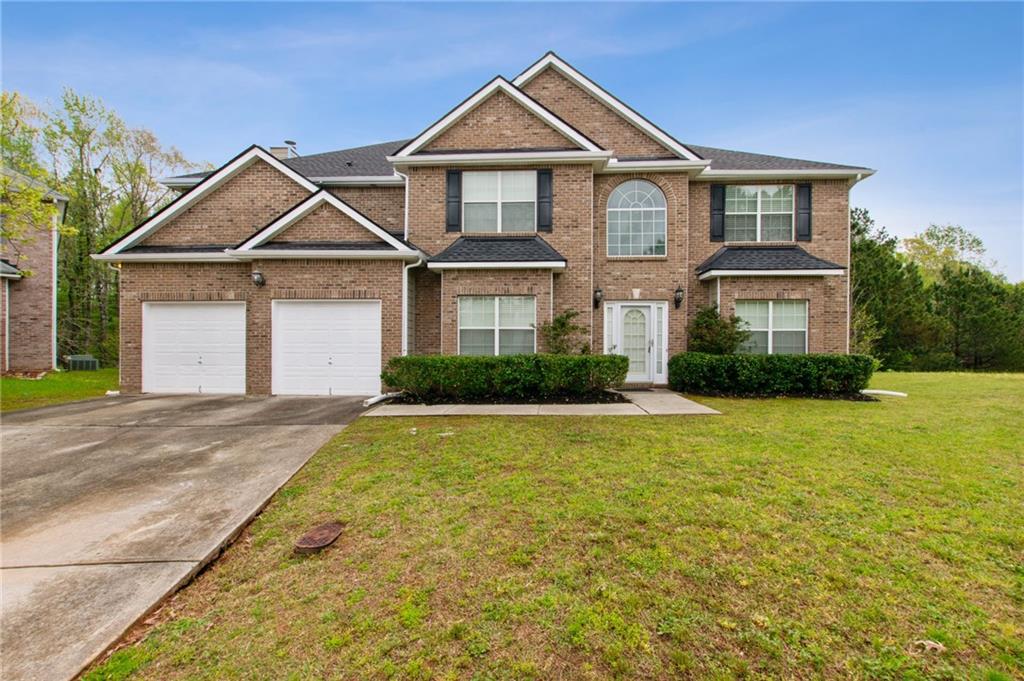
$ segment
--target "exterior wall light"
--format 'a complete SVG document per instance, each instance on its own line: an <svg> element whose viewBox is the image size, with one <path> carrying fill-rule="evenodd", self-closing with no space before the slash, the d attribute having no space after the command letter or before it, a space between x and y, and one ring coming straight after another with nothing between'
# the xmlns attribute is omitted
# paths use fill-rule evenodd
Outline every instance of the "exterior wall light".
<svg viewBox="0 0 1024 681"><path fill-rule="evenodd" d="M250 276L253 283L257 287L263 287L266 283L265 277L262 272L258 271L253 271Z"/></svg>
<svg viewBox="0 0 1024 681"><path fill-rule="evenodd" d="M604 298L603 292L601 288L597 288L594 292L593 297L593 305L595 309L599 307Z"/></svg>
<svg viewBox="0 0 1024 681"><path fill-rule="evenodd" d="M681 285L678 285L674 293L674 304L676 309L679 309L684 299L684 291Z"/></svg>

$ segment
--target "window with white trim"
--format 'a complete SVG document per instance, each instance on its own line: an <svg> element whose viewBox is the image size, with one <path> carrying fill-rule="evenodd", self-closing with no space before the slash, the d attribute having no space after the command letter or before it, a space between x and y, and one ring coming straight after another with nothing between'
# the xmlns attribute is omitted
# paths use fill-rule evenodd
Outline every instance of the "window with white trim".
<svg viewBox="0 0 1024 681"><path fill-rule="evenodd" d="M666 200L662 191L653 183L643 180L629 180L617 186L610 195L607 204L607 256L664 256L666 252Z"/></svg>
<svg viewBox="0 0 1024 681"><path fill-rule="evenodd" d="M737 300L735 306L735 314L745 323L750 335L738 352L752 354L803 354L807 352L807 313L808 305L806 300L785 300L765 301Z"/></svg>
<svg viewBox="0 0 1024 681"><path fill-rule="evenodd" d="M458 300L459 306L459 355L505 355L534 353L536 349L536 322L535 296L460 296Z"/></svg>
<svg viewBox="0 0 1024 681"><path fill-rule="evenodd" d="M467 171L462 173L462 189L463 231L482 233L509 232L531 232L536 230L536 203L537 183L536 170L520 171Z"/></svg>
<svg viewBox="0 0 1024 681"><path fill-rule="evenodd" d="M794 185L727 185L725 193L725 220L724 224L726 241L794 241Z"/></svg>

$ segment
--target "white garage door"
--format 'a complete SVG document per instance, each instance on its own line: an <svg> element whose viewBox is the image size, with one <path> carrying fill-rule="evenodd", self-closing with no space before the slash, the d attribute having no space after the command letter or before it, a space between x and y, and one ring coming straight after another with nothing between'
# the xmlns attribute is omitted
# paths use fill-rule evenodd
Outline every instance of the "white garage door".
<svg viewBox="0 0 1024 681"><path fill-rule="evenodd" d="M272 393L277 394L310 395L377 395L380 391L381 353L381 309L379 301L273 301L272 344Z"/></svg>
<svg viewBox="0 0 1024 681"><path fill-rule="evenodd" d="M244 394L246 374L245 340L246 336L246 315L244 303L143 303L143 351L142 384L143 392Z"/></svg>

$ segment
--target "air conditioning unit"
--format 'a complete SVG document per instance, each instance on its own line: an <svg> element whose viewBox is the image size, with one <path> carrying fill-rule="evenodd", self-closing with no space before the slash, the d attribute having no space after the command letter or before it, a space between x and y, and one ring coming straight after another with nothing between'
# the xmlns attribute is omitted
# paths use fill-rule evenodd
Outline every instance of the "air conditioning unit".
<svg viewBox="0 0 1024 681"><path fill-rule="evenodd" d="M71 371L94 371L99 369L99 361L91 355L87 354L77 354L75 355L68 355L64 356L64 362L67 369Z"/></svg>

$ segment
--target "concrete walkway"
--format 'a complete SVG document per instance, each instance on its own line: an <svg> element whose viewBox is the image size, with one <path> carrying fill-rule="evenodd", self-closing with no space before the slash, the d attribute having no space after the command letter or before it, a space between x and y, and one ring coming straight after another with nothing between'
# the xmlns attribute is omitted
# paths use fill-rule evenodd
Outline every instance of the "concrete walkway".
<svg viewBox="0 0 1024 681"><path fill-rule="evenodd" d="M720 412L683 397L677 393L664 389L622 391L623 395L629 399L631 403L585 404L462 404L448 405L383 404L365 413L368 417L407 416L444 416L465 415L542 416L548 415L563 416L631 416L720 414Z"/></svg>
<svg viewBox="0 0 1024 681"><path fill-rule="evenodd" d="M326 441L362 412L361 398L148 396L99 399L3 415L0 562L3 600L0 616L0 678L11 681L70 679L164 597L190 579L234 537L276 492Z"/></svg>

